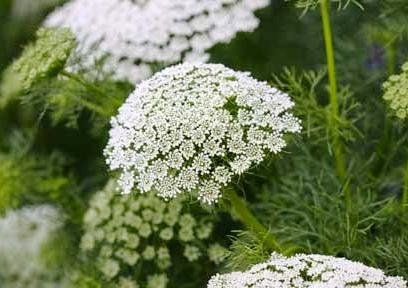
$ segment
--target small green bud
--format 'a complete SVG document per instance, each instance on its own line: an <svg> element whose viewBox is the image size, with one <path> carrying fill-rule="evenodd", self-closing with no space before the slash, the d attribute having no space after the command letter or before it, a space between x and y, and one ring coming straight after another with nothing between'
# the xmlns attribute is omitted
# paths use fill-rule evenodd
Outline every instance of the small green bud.
<svg viewBox="0 0 408 288"><path fill-rule="evenodd" d="M160 232L160 238L167 241L173 238L174 232L173 234L173 229L169 227L168 227L164 229Z"/></svg>
<svg viewBox="0 0 408 288"><path fill-rule="evenodd" d="M145 260L153 260L155 256L155 250L153 246L147 246L145 250L143 251L142 255Z"/></svg>
<svg viewBox="0 0 408 288"><path fill-rule="evenodd" d="M408 112L408 62L402 66L402 73L397 75L390 76L388 80L383 84L384 93L383 98L388 104L398 118L403 119L407 118Z"/></svg>
<svg viewBox="0 0 408 288"><path fill-rule="evenodd" d="M42 80L56 76L64 67L71 53L76 45L75 36L67 29L48 29L42 28L36 34L37 38L36 42L28 45L24 50L21 56L11 66L14 71L18 74L22 87L26 90L30 89L33 85Z"/></svg>
<svg viewBox="0 0 408 288"><path fill-rule="evenodd" d="M119 288L138 288L140 287L137 283L130 279L123 277L122 276L119 280Z"/></svg>
<svg viewBox="0 0 408 288"><path fill-rule="evenodd" d="M142 225L140 227L139 231L139 235L145 238L149 237L151 235L152 231L151 226L147 223L142 223Z"/></svg>
<svg viewBox="0 0 408 288"><path fill-rule="evenodd" d="M187 245L189 246L186 246L183 254L188 260L188 261L192 262L197 260L201 255L201 253L199 248L195 246Z"/></svg>
<svg viewBox="0 0 408 288"><path fill-rule="evenodd" d="M147 284L147 288L166 288L169 281L167 275L165 274L155 274L157 275L149 276L148 279Z"/></svg>
<svg viewBox="0 0 408 288"><path fill-rule="evenodd" d="M119 273L120 267L118 262L114 260L110 259L107 259L103 261L100 264L100 269L103 274L109 279L111 279L113 278Z"/></svg>
<svg viewBox="0 0 408 288"><path fill-rule="evenodd" d="M186 228L182 227L179 231L179 239L182 241L187 242L191 241L195 239L194 233L192 228Z"/></svg>
<svg viewBox="0 0 408 288"><path fill-rule="evenodd" d="M229 255L229 250L217 243L211 245L208 250L208 255L209 259L217 265L218 265L225 261L225 260Z"/></svg>

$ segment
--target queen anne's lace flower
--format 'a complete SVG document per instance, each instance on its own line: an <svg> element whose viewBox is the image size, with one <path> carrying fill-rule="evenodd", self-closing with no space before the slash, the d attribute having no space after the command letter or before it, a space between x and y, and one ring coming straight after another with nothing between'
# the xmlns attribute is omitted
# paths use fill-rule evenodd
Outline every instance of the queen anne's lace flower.
<svg viewBox="0 0 408 288"><path fill-rule="evenodd" d="M119 169L121 173L119 183L125 193L130 193L135 186L143 192L152 191L165 198L173 198L185 191L198 194L199 199L207 203L213 203L219 198L222 188L231 182L232 178L245 172L255 164L260 163L268 152L277 153L285 147L284 134L300 132L299 120L288 111L294 104L286 94L252 78L248 73L236 72L221 65L211 64L182 64L166 69L140 84L112 120L109 142L106 149L107 162L112 170Z"/></svg>
<svg viewBox="0 0 408 288"><path fill-rule="evenodd" d="M309 287L318 288L343 288L347 287L372 288L407 288L407 283L400 277L393 277L387 276L381 270L366 266L360 263L347 260L348 259L319 255L307 255L301 254L287 258L274 252L269 260L263 263L255 265L246 272L234 272L222 275L218 274L212 277L208 284L207 288L305 288Z"/></svg>
<svg viewBox="0 0 408 288"><path fill-rule="evenodd" d="M131 287L154 288L161 287L165 288L172 277L167 275L167 271L186 271L197 262L210 268L216 264L220 264L226 256L228 251L219 244L212 242L212 232L215 223L213 217L208 216L200 207L190 206L187 213L181 199L177 199L170 202L164 202L152 193L135 195L122 196L117 193L117 186L112 179L104 189L96 194L91 201L89 210L85 213L84 222L85 232L81 241L81 249L91 257L95 254L97 266L107 280L127 283L122 287ZM177 263L177 267L172 266L173 262ZM140 284L146 282L146 286Z"/></svg>
<svg viewBox="0 0 408 288"><path fill-rule="evenodd" d="M259 20L254 16L253 12L268 5L271 0L124 0L73 0L49 16L45 23L46 26L71 28L76 35L79 43L78 54L81 60L82 68L88 68L100 59L105 58L105 65L101 68L119 80L125 80L136 83L151 75L153 66L195 61L204 62L208 59L207 50L216 44L229 42L239 31L253 31L258 25Z"/></svg>
<svg viewBox="0 0 408 288"><path fill-rule="evenodd" d="M44 246L49 244L53 235L62 225L61 217L56 209L50 206L39 206L35 207L29 207L18 210L8 212L5 217L0 219L0 287L46 287L48 280L51 288L55 276L54 272L47 268L43 260L42 255Z"/></svg>
<svg viewBox="0 0 408 288"><path fill-rule="evenodd" d="M391 109L395 111L396 115L400 118L405 119L408 115L408 62L402 66L402 73L398 75L391 75L387 82L384 83L383 87L385 91L383 98L388 102Z"/></svg>

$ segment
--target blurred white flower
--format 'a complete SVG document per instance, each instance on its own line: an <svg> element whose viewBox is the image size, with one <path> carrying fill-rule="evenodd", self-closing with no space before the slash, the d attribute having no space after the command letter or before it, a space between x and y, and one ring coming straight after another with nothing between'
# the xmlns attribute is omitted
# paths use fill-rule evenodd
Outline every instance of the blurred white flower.
<svg viewBox="0 0 408 288"><path fill-rule="evenodd" d="M216 275L212 277L208 284L207 288L305 288L309 287L318 288L342 288L346 287L373 288L407 288L407 283L400 277L391 277L387 276L381 270L366 266L360 263L347 260L348 259L319 255L307 255L301 254L291 257L287 257L274 253L269 260L263 263L255 265L245 272L234 272L222 275Z"/></svg>
<svg viewBox="0 0 408 288"><path fill-rule="evenodd" d="M217 243L212 245L211 245L208 250L208 256L210 260L217 264L219 264L225 261L227 256L229 255L229 251L224 247Z"/></svg>
<svg viewBox="0 0 408 288"><path fill-rule="evenodd" d="M227 43L240 31L251 32L258 26L259 21L254 15L254 11L267 6L271 0L214 0L210 1L194 0L139 0L135 1L127 0L73 0L51 14L45 22L45 26L70 28L76 34L79 45L77 52L77 58L81 59L79 66L72 68L76 69L93 67L100 59L104 59L105 63L102 67L104 71L119 80L125 80L135 84L145 79L151 75L153 66L166 66L180 62L206 62L209 57L207 50L218 43Z"/></svg>
<svg viewBox="0 0 408 288"><path fill-rule="evenodd" d="M63 222L59 213L56 209L51 206L39 206L27 207L22 209L8 212L5 217L0 219L0 287L44 287L47 283L47 279L52 282L53 272L48 269L43 261L42 254L45 247L53 237L56 230L61 227Z"/></svg>
<svg viewBox="0 0 408 288"><path fill-rule="evenodd" d="M263 161L267 152L278 153L287 145L284 139L285 134L300 132L300 121L289 112L294 105L287 94L269 86L266 82L259 82L246 73L235 71L218 64L182 64L165 69L140 84L119 110L119 114L111 120L110 138L105 151L107 162L112 170L121 170L119 184L125 193L130 193L134 187L144 192L153 191L158 195L167 199L174 198L184 192L194 193L204 203L213 203L217 201L223 188L231 182L232 178L245 172L253 166Z"/></svg>
<svg viewBox="0 0 408 288"><path fill-rule="evenodd" d="M225 257L220 253L218 257L206 257L206 250L213 246L218 248L226 254L227 250L213 240L212 234L215 220L213 217L200 215L204 212L200 207L191 205L186 212L181 198L166 203L152 193L126 196L119 195L114 180L111 180L103 190L95 194L91 200L89 208L84 217L84 234L81 241L81 250L91 257L90 261L95 261L105 278L116 283L117 279L124 283L121 287L132 287L133 281L146 282L148 287L166 287L168 281L172 279L171 275L166 275L170 268L174 272L179 267L172 267L173 261L179 266L184 262L184 266L179 269L185 271L199 259L201 265L220 264ZM184 252L180 255L171 249Z"/></svg>

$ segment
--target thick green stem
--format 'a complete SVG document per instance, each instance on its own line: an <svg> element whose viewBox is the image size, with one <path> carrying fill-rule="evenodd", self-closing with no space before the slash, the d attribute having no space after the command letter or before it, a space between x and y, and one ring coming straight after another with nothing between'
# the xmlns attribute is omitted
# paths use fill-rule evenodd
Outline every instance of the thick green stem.
<svg viewBox="0 0 408 288"><path fill-rule="evenodd" d="M66 71L63 71L59 74L77 82L94 93L105 96L105 94L100 90L92 84L84 80L76 75ZM104 117L111 117L110 113L106 112L102 107L96 104L81 98L77 97L75 99L82 105L92 111Z"/></svg>
<svg viewBox="0 0 408 288"><path fill-rule="evenodd" d="M408 211L408 162L407 162L405 167L404 168L404 184L403 188L402 203L402 208L404 212Z"/></svg>
<svg viewBox="0 0 408 288"><path fill-rule="evenodd" d="M395 47L396 43L395 39L391 39L386 45L386 52L387 66L387 70L388 76L395 74L396 60L396 49Z"/></svg>
<svg viewBox="0 0 408 288"><path fill-rule="evenodd" d="M78 76L74 74L67 71L63 71L59 73L64 76L77 82L86 88L92 91L97 94L104 96L106 96L104 92L99 89L99 88Z"/></svg>
<svg viewBox="0 0 408 288"><path fill-rule="evenodd" d="M100 89L92 83L87 81L80 77L72 73L66 71L62 71L60 74L77 82L84 86L86 88L103 97L111 99L116 104L121 104L121 101L104 92L104 91Z"/></svg>
<svg viewBox="0 0 408 288"><path fill-rule="evenodd" d="M256 217L252 213L249 209L245 200L238 196L236 192L231 188L230 188L225 191L225 194L231 205L231 212L251 231L257 235L264 243L267 247L275 251L283 253L282 248L279 244L277 240L264 225L262 225Z"/></svg>
<svg viewBox="0 0 408 288"><path fill-rule="evenodd" d="M84 99L77 97L75 97L76 101L81 104L81 105L105 118L107 117L108 118L111 116L110 113L106 112L103 108L98 105Z"/></svg>
<svg viewBox="0 0 408 288"><path fill-rule="evenodd" d="M336 74L336 67L334 53L332 30L330 15L330 4L329 0L320 0L320 5L324 36L329 82L330 89L329 89L331 113L329 117L329 126L331 134L333 150L336 164L336 170L339 177L343 183L346 179L346 167L342 144L338 130L337 124L337 120L339 117L339 109L338 92ZM351 193L349 188L345 188L344 194L346 203L351 203Z"/></svg>

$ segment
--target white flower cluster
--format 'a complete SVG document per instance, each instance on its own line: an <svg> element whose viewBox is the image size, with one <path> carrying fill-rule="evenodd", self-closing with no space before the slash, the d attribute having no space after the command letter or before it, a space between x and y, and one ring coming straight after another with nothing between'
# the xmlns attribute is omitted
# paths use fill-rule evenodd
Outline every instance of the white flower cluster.
<svg viewBox="0 0 408 288"><path fill-rule="evenodd" d="M407 288L407 283L402 278L386 276L381 270L366 266L360 263L347 260L348 259L319 255L307 255L301 254L288 258L274 252L269 260L263 263L255 265L246 272L235 272L223 275L216 275L212 277L208 284L207 288L312 288L344 288L348 287L369 288Z"/></svg>
<svg viewBox="0 0 408 288"><path fill-rule="evenodd" d="M158 195L167 199L175 197L185 191L196 194L203 203L215 203L220 196L222 188L230 183L233 177L241 174L263 160L267 152L277 153L285 147L286 143L283 138L286 133L295 133L300 131L300 121L288 111L294 104L286 94L252 78L248 73L237 72L218 64L180 64L163 70L148 80L141 83L120 109L118 115L111 120L110 138L105 152L108 164L112 170L120 169L121 173L119 183L125 194L130 192L135 186L142 192L155 191Z"/></svg>
<svg viewBox="0 0 408 288"><path fill-rule="evenodd" d="M44 205L44 206L27 207L22 209L8 212L5 217L0 219L0 287L46 287L47 279L51 280L54 275L49 270L44 263L42 257L43 249L51 240L52 234L62 226L62 220L57 210L51 206Z"/></svg>
<svg viewBox="0 0 408 288"><path fill-rule="evenodd" d="M152 193L137 195L122 196L117 193L117 186L112 179L103 190L94 195L90 203L90 207L84 218L84 224L85 232L81 241L81 249L89 255L98 255L96 260L99 269L108 280L124 282L119 287L139 287L140 283L147 283L147 288L164 288L171 279L166 273L171 266L173 261L180 265L184 262L186 267L191 266L191 262L200 261L201 265L220 264L227 254L227 250L219 244L210 242L213 230L214 218L207 216L194 217L194 212L203 213L202 208L189 206L189 212L183 211L183 204L180 198L170 202L164 202ZM171 271L178 270L174 266ZM172 250L175 249L181 253Z"/></svg>
<svg viewBox="0 0 408 288"><path fill-rule="evenodd" d="M271 0L121 0L73 0L51 14L45 22L45 26L56 27L66 27L71 29L77 37L79 44L77 52L83 68L91 68L99 59L104 59L105 63L102 67L105 73L109 73L116 79L129 81L135 84L145 79L151 75L153 66L165 66L181 62L206 62L209 57L206 51L218 43L227 43L240 31L252 32L259 24L259 20L254 16L253 12L268 5ZM74 71L80 67L73 67Z"/></svg>

